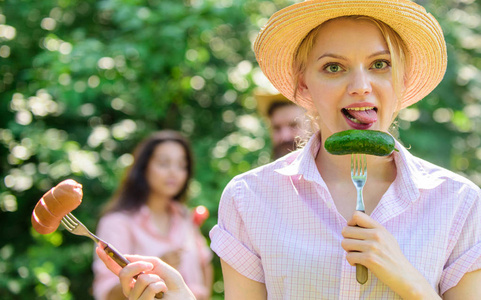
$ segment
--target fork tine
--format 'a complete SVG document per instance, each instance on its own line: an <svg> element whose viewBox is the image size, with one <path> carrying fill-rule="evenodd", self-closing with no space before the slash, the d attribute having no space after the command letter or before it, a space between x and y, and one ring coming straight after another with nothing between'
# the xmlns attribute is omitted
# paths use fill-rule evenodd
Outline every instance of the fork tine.
<svg viewBox="0 0 481 300"><path fill-rule="evenodd" d="M62 224L66 225L70 228L74 229L76 226L76 224L72 222L71 221L66 215L65 217L61 219Z"/></svg>
<svg viewBox="0 0 481 300"><path fill-rule="evenodd" d="M363 175L367 175L367 159L365 154L363 154L364 162Z"/></svg>
<svg viewBox="0 0 481 300"><path fill-rule="evenodd" d="M76 223L78 224L82 223L71 213L68 213L67 216L69 216L70 219Z"/></svg>
<svg viewBox="0 0 481 300"><path fill-rule="evenodd" d="M68 214L63 218L66 220L71 224L74 226L78 226L79 225L79 221L71 214L70 213Z"/></svg>
<svg viewBox="0 0 481 300"><path fill-rule="evenodd" d="M61 224L68 230L70 231L71 229L70 225L66 222L65 222L63 218L61 220Z"/></svg>
<svg viewBox="0 0 481 300"><path fill-rule="evenodd" d="M357 153L359 154L356 154L356 174L357 176L361 175L362 162L361 158L361 154Z"/></svg>
<svg viewBox="0 0 481 300"><path fill-rule="evenodd" d="M353 174L354 167L354 154L351 154L351 177L354 173Z"/></svg>
<svg viewBox="0 0 481 300"><path fill-rule="evenodd" d="M356 152L355 156L354 171L355 176L359 176L360 174L360 154L357 154Z"/></svg>
<svg viewBox="0 0 481 300"><path fill-rule="evenodd" d="M62 219L73 229L74 229L79 226L79 223L74 220L68 215L67 215Z"/></svg>
<svg viewBox="0 0 481 300"><path fill-rule="evenodd" d="M351 173L355 175L356 176L363 176L368 173L367 172L367 158L365 154L361 154L357 153L359 154L352 154L351 157Z"/></svg>

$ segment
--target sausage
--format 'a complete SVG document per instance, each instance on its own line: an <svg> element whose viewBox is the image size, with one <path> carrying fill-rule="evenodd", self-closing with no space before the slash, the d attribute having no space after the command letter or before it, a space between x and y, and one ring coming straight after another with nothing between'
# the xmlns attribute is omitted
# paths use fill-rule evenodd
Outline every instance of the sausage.
<svg viewBox="0 0 481 300"><path fill-rule="evenodd" d="M61 182L56 186L45 193L37 203L32 213L31 220L33 228L41 234L47 234L51 233L57 229L60 223L62 218L80 205L83 196L82 185L71 179L68 179Z"/></svg>

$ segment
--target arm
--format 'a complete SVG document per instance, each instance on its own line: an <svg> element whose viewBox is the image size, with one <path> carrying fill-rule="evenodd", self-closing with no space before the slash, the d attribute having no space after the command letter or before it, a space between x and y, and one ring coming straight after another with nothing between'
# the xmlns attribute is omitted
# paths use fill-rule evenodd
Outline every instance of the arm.
<svg viewBox="0 0 481 300"><path fill-rule="evenodd" d="M443 296L443 299L450 300L463 299L468 300L472 300L481 299L481 290L479 287L481 284L481 270L477 270L466 274L462 277L458 284L452 288L446 291Z"/></svg>
<svg viewBox="0 0 481 300"><path fill-rule="evenodd" d="M455 243L447 262L445 269L441 278L440 287L444 299L465 299L469 300L476 299L481 299L481 209L481 191L477 189L472 205L467 205L456 216L458 220L462 220L462 225L448 234L456 236Z"/></svg>
<svg viewBox="0 0 481 300"><path fill-rule="evenodd" d="M211 299L212 293L212 289L214 278L214 273L213 266L211 261L213 256L211 251L207 244L206 238L202 234L199 227L194 226L194 234L197 252L199 260L201 270L202 274L202 280L201 284L204 290L200 296L196 294L197 300L206 300Z"/></svg>
<svg viewBox="0 0 481 300"><path fill-rule="evenodd" d="M246 277L239 273L224 261L221 258L221 264L223 273L225 294L225 300L240 300L242 299L259 300L267 299L267 293L265 284L250 279Z"/></svg>
<svg viewBox="0 0 481 300"><path fill-rule="evenodd" d="M203 266L204 284L209 289L209 293L206 299L211 299L213 281L213 276L214 272L213 271L213 267L211 263L209 263Z"/></svg>

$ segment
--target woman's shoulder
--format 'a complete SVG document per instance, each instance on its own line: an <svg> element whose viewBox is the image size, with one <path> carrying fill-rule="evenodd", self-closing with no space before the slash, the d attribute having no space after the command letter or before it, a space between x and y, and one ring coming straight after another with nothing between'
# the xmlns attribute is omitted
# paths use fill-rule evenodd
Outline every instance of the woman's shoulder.
<svg viewBox="0 0 481 300"><path fill-rule="evenodd" d="M191 214L189 209L186 204L176 201L171 201L170 206L171 209L173 214L178 216L181 218L185 219L189 219Z"/></svg>
<svg viewBox="0 0 481 300"><path fill-rule="evenodd" d="M107 222L118 221L127 221L131 220L133 216L139 213L138 211L126 211L122 210L124 211L112 211L107 213L101 217L99 222L104 222L109 221Z"/></svg>
<svg viewBox="0 0 481 300"><path fill-rule="evenodd" d="M110 235L109 231L110 232L126 232L137 225L135 218L133 218L131 212L119 211L112 211L114 212L109 212L99 218L96 231L101 237L103 236L105 237Z"/></svg>
<svg viewBox="0 0 481 300"><path fill-rule="evenodd" d="M234 177L231 182L254 180L266 180L270 178L278 176L280 174L276 171L288 166L293 163L300 153L301 149L290 153L276 160L261 166L258 166L250 170L240 174Z"/></svg>
<svg viewBox="0 0 481 300"><path fill-rule="evenodd" d="M222 199L237 199L237 201L246 202L254 201L258 196L271 193L274 186L277 192L281 192L282 188L289 182L289 177L282 174L281 170L291 165L298 155L298 150L265 165L257 167L251 170L233 177L226 186L222 194Z"/></svg>

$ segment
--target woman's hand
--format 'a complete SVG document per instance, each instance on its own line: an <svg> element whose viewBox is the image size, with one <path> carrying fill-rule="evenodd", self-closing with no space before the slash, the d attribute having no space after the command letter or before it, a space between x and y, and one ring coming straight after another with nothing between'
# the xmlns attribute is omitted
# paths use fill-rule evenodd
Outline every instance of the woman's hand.
<svg viewBox="0 0 481 300"><path fill-rule="evenodd" d="M172 267L155 257L128 255L124 255L131 263L122 268L118 265L98 246L96 252L99 257L109 269L115 274L119 276L120 282L124 295L130 299L154 299L156 294L160 292L164 293L163 299L168 300L178 300L191 299L195 300L194 296L188 288L179 272ZM137 279L133 278L138 275Z"/></svg>
<svg viewBox="0 0 481 300"><path fill-rule="evenodd" d="M381 225L365 213L356 211L348 222L348 226L342 230L343 240L340 245L348 252L346 258L351 265L360 264L365 266L380 280L400 296L406 299L441 299L419 271L415 269L402 252L397 241L392 234Z"/></svg>

